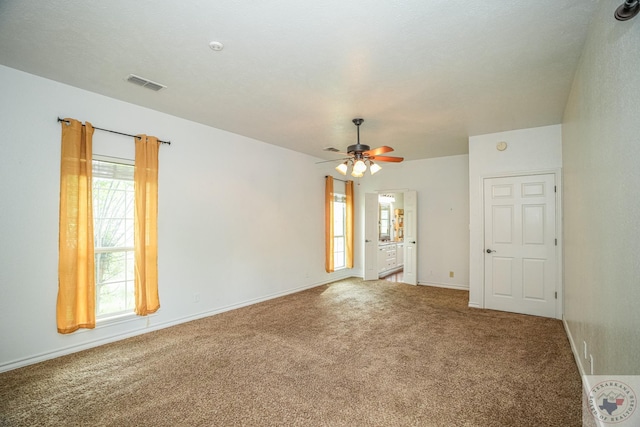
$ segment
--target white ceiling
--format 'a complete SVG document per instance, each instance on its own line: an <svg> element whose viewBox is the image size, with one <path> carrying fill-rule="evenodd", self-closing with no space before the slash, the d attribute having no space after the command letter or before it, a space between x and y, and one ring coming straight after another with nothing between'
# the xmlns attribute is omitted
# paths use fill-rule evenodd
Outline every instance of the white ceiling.
<svg viewBox="0 0 640 427"><path fill-rule="evenodd" d="M410 160L468 153L468 136L560 123L588 26L599 0L313 0L239 0L136 0L6 0L0 1L0 64L74 86L329 160L340 156L322 151L331 145L342 150L356 141L353 117L364 117L360 141L371 146L388 145L395 148L394 154ZM124 81L132 73L168 86L157 93ZM208 47L211 40L223 42L224 50L216 53Z"/></svg>

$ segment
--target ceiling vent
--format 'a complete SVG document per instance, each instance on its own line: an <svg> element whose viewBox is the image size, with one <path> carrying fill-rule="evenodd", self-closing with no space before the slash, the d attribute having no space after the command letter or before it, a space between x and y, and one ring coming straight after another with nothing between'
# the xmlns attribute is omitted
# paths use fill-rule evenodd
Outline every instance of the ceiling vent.
<svg viewBox="0 0 640 427"><path fill-rule="evenodd" d="M154 91L159 91L167 87L166 86L156 82L131 74L127 78L128 82L141 86Z"/></svg>
<svg viewBox="0 0 640 427"><path fill-rule="evenodd" d="M340 150L334 147L329 147L331 146L323 148L323 151L334 152L339 152Z"/></svg>

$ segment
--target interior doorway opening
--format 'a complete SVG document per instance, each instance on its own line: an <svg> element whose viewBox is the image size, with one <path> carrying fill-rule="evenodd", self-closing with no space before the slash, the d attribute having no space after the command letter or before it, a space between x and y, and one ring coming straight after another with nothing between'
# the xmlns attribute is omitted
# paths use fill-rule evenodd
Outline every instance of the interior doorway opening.
<svg viewBox="0 0 640 427"><path fill-rule="evenodd" d="M413 189L391 191L380 191L376 194L370 193L365 194L365 269L364 276L365 280L372 280L381 279L417 285L417 275L415 270L416 256L416 193Z"/></svg>

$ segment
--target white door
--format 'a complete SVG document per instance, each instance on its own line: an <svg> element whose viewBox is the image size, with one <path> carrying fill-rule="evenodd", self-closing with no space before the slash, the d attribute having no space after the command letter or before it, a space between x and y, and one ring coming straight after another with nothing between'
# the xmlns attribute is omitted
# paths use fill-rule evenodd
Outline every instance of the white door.
<svg viewBox="0 0 640 427"><path fill-rule="evenodd" d="M417 285L417 192L414 190L404 191L404 261L403 282L412 285Z"/></svg>
<svg viewBox="0 0 640 427"><path fill-rule="evenodd" d="M374 280L378 279L377 249L378 249L378 194L366 193L365 196L365 215L364 238L365 236L364 249L365 258L364 265L364 280Z"/></svg>
<svg viewBox="0 0 640 427"><path fill-rule="evenodd" d="M557 265L556 248L556 199L554 174L535 175L484 179L485 280L484 284L485 308L549 317L556 317L556 271Z"/></svg>

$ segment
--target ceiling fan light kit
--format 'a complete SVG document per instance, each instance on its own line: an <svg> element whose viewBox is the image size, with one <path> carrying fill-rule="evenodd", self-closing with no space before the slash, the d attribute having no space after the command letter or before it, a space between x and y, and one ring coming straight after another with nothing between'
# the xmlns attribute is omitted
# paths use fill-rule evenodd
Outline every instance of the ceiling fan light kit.
<svg viewBox="0 0 640 427"><path fill-rule="evenodd" d="M392 147L384 146L372 149L367 145L360 143L359 127L363 123L364 119L360 118L356 118L351 121L357 126L357 144L349 146L346 153L341 153L350 156L335 168L341 175L346 175L351 164L352 166L351 176L358 178L363 177L368 167L372 176L383 168L372 160L390 162L401 162L404 160L402 157L384 156L379 155L393 151ZM324 150L327 151L335 151L333 150Z"/></svg>
<svg viewBox="0 0 640 427"><path fill-rule="evenodd" d="M347 175L346 174L348 170L348 161L344 161L346 162L342 163L335 168L337 171L343 175Z"/></svg>
<svg viewBox="0 0 640 427"><path fill-rule="evenodd" d="M362 160L357 160L354 164L353 168L353 172L358 173L362 173L366 171L367 167L364 161Z"/></svg>
<svg viewBox="0 0 640 427"><path fill-rule="evenodd" d="M382 167L377 164L376 164L371 161L370 164L370 171L371 175L375 174L376 173L382 169Z"/></svg>

